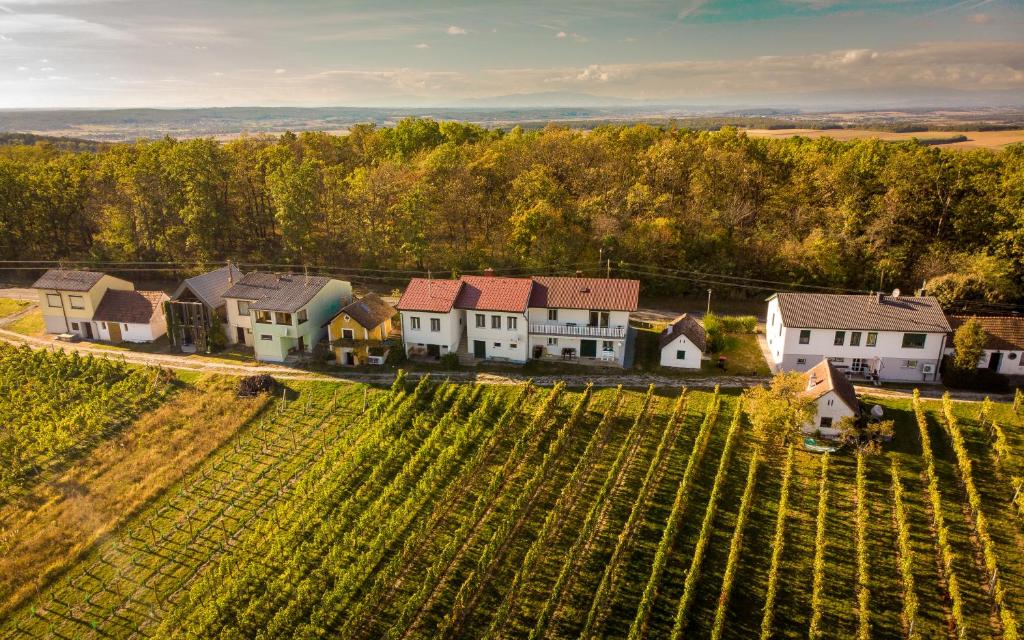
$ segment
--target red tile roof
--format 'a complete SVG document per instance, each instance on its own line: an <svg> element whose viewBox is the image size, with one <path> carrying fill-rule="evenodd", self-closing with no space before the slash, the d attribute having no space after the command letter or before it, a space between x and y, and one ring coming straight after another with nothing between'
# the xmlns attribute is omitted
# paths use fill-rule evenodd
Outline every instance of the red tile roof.
<svg viewBox="0 0 1024 640"><path fill-rule="evenodd" d="M413 278L409 283L396 307L399 311L416 311L446 313L451 310L463 284L461 280L441 280L418 278Z"/></svg>
<svg viewBox="0 0 1024 640"><path fill-rule="evenodd" d="M985 348L992 350L1024 350L1024 316L995 316L989 317L980 316L972 318L979 321L985 332L986 336ZM954 332L965 322L973 316L949 316L950 324ZM948 344L952 346L952 335Z"/></svg>
<svg viewBox="0 0 1024 640"><path fill-rule="evenodd" d="M464 284L454 304L455 308L486 311L525 312L530 300L533 281L528 278L517 278L486 276L463 276L461 279Z"/></svg>
<svg viewBox="0 0 1024 640"><path fill-rule="evenodd" d="M839 399L855 413L859 414L859 405L853 385L845 375L834 367L830 361L824 359L804 374L808 384L804 394L812 399L817 400L830 391L834 391Z"/></svg>
<svg viewBox="0 0 1024 640"><path fill-rule="evenodd" d="M636 311L638 303L639 280L565 277L543 277L533 277L534 285L529 306L540 308L556 308L619 311Z"/></svg>
<svg viewBox="0 0 1024 640"><path fill-rule="evenodd" d="M170 298L162 291L141 291L108 289L104 294L94 313L93 320L137 324L149 324L154 315L160 313L159 307L163 301Z"/></svg>

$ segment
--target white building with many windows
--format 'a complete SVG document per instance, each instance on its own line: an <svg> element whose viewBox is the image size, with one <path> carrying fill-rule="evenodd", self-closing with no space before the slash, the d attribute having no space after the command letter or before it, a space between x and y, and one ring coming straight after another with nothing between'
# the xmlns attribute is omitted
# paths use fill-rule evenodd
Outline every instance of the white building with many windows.
<svg viewBox="0 0 1024 640"><path fill-rule="evenodd" d="M766 338L773 368L778 371L806 371L826 357L840 372L881 380L917 382L938 380L940 363L951 327L937 300L932 297L901 296L894 294L849 295L792 293L778 293L767 299Z"/></svg>

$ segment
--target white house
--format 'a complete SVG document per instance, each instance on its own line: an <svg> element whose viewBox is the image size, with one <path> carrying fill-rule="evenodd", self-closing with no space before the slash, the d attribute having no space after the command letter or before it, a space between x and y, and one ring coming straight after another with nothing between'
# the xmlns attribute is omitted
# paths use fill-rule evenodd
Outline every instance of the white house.
<svg viewBox="0 0 1024 640"><path fill-rule="evenodd" d="M932 297L905 297L895 294L848 295L805 293L777 293L767 300L766 339L774 370L806 371L825 357L838 369L846 373L884 380L917 382L936 381L950 326L937 300Z"/></svg>
<svg viewBox="0 0 1024 640"><path fill-rule="evenodd" d="M314 346L327 336L325 324L345 305L352 301L352 288L349 282L318 276L256 272L252 272L245 275L223 293L227 310L228 338L231 343L253 347L256 359L281 363L292 353L311 352Z"/></svg>
<svg viewBox="0 0 1024 640"><path fill-rule="evenodd" d="M438 358L449 352L459 353L463 358L494 360L522 363L530 359L551 359L582 360L623 365L626 356L630 313L637 308L639 282L635 280L565 277L506 278L485 275L463 277L457 280L432 280L417 278L410 281L397 306L402 318L402 331L406 352L409 356Z"/></svg>
<svg viewBox="0 0 1024 640"><path fill-rule="evenodd" d="M978 368L985 368L1004 375L1024 376L1024 316L997 316L995 317L972 317L980 322L986 336L984 351L977 365ZM971 316L950 316L949 320L954 333L963 323L972 318ZM954 355L953 334L951 334L946 345L946 354Z"/></svg>
<svg viewBox="0 0 1024 640"><path fill-rule="evenodd" d="M441 280L414 278L409 283L396 307L401 314L401 331L407 355L411 357L425 356L438 358L447 353L457 351L464 332L462 311L453 306L462 286L462 280Z"/></svg>
<svg viewBox="0 0 1024 640"><path fill-rule="evenodd" d="M665 329L659 337L660 357L660 366L665 367L699 369L701 365L702 357L707 347L706 333L703 326L693 317L684 313L673 320Z"/></svg>
<svg viewBox="0 0 1024 640"><path fill-rule="evenodd" d="M855 418L860 415L860 406L853 386L844 374L827 359L823 359L805 374L806 386L805 395L816 401L817 414L813 423L807 424L802 428L805 433L818 433L827 438L833 438L839 435L838 422L845 417Z"/></svg>
<svg viewBox="0 0 1024 640"><path fill-rule="evenodd" d="M98 272L75 270L49 269L31 287L39 291L39 305L43 318L46 333L58 334L71 333L86 339L98 339L100 335L100 327L94 320L94 313L108 290L134 290L134 285L130 282Z"/></svg>
<svg viewBox="0 0 1024 640"><path fill-rule="evenodd" d="M139 343L152 342L166 333L166 323L162 308L164 302L170 299L163 291L143 291L108 289L97 306L93 318L99 339L117 343L124 342Z"/></svg>

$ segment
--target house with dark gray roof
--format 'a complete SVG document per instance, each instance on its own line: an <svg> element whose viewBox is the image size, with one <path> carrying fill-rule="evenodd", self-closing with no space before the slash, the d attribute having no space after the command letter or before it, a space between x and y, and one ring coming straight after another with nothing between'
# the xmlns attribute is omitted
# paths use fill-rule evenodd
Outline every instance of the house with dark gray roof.
<svg viewBox="0 0 1024 640"><path fill-rule="evenodd" d="M97 307L93 318L99 329L99 339L115 343L127 342L134 343L145 343L154 341L166 333L166 323L162 307L169 298L164 291L145 291L108 289Z"/></svg>
<svg viewBox="0 0 1024 640"><path fill-rule="evenodd" d="M352 288L349 282L321 276L284 273L251 272L244 275L221 295L226 300L228 341L232 343L253 347L257 360L283 362L290 356L311 352L316 344L327 337L326 323L352 300Z"/></svg>
<svg viewBox="0 0 1024 640"><path fill-rule="evenodd" d="M172 347L184 352L202 351L207 352L214 350L216 344L223 345L227 340L227 304L224 293L243 277L243 273L231 263L225 266L184 280L173 293L169 303L164 305L168 328L168 336ZM223 335L222 340L215 332Z"/></svg>
<svg viewBox="0 0 1024 640"><path fill-rule="evenodd" d="M807 371L824 358L845 375L868 379L913 382L938 381L940 363L951 327L937 299L925 296L901 296L897 290L890 295L880 293L851 295L806 293L778 293L768 299L765 336L770 356L769 364L777 371Z"/></svg>
<svg viewBox="0 0 1024 640"><path fill-rule="evenodd" d="M702 358L707 347L706 333L703 325L692 316L684 313L673 320L663 331L659 336L660 364L664 367L697 369L701 367Z"/></svg>
<svg viewBox="0 0 1024 640"><path fill-rule="evenodd" d="M79 270L49 269L31 286L39 292L39 307L42 313L46 333L55 334L73 334L86 339L104 339L100 333L105 329L102 321L98 321L93 317L105 294L110 290L133 291L135 286L130 282L99 272Z"/></svg>

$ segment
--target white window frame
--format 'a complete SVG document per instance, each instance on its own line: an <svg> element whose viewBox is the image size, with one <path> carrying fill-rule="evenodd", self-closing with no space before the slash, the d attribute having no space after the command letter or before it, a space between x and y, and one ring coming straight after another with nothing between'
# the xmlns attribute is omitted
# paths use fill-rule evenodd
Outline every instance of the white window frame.
<svg viewBox="0 0 1024 640"><path fill-rule="evenodd" d="M441 323L440 318L430 318L430 328L431 332L440 332L441 328Z"/></svg>
<svg viewBox="0 0 1024 640"><path fill-rule="evenodd" d="M421 325L420 317L416 316L409 316L410 324L410 330L419 330Z"/></svg>
<svg viewBox="0 0 1024 640"><path fill-rule="evenodd" d="M48 307L55 308L62 308L64 303L60 294L48 293L47 298ZM52 302L55 297L57 301L57 305Z"/></svg>
<svg viewBox="0 0 1024 640"><path fill-rule="evenodd" d="M85 306L84 297L80 295L68 295L69 307L74 310L84 310ZM78 306L76 306L76 299L78 302Z"/></svg>

